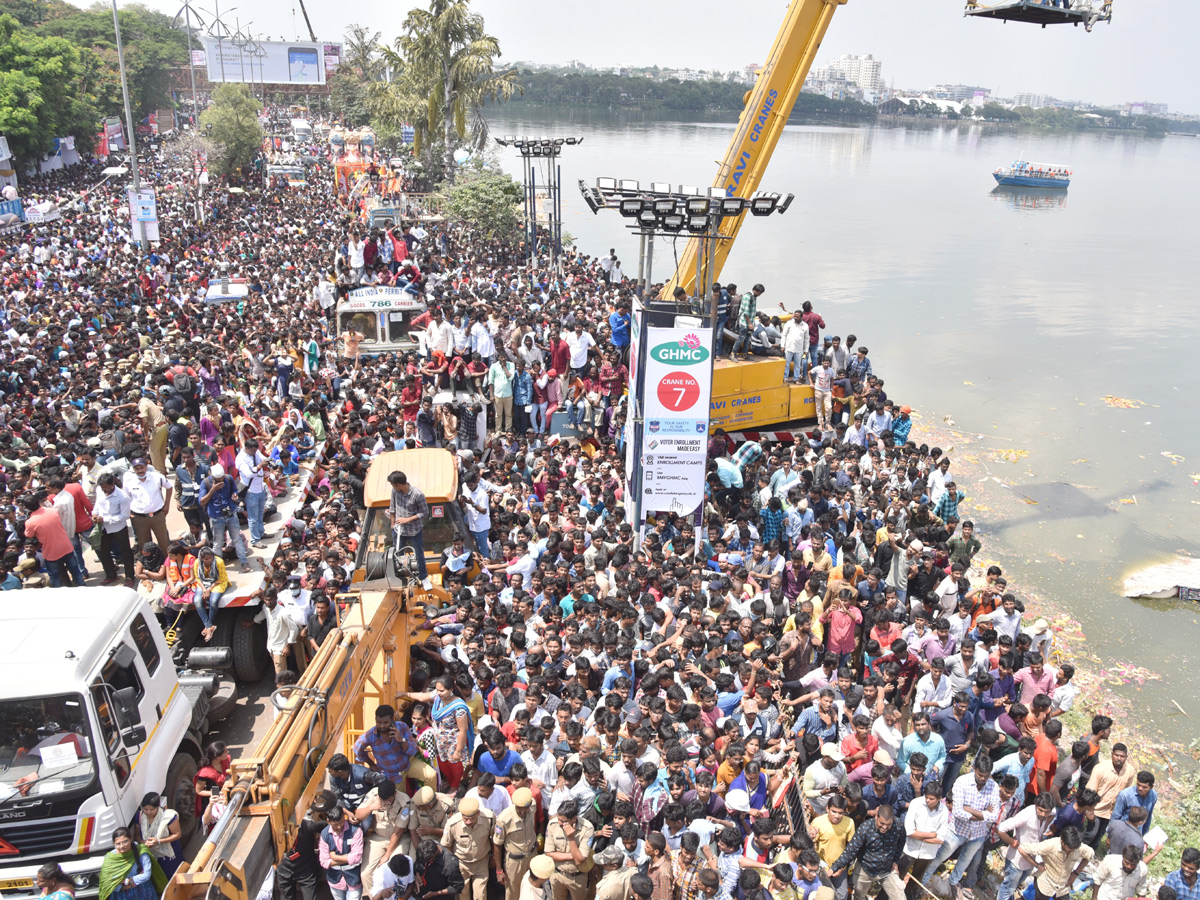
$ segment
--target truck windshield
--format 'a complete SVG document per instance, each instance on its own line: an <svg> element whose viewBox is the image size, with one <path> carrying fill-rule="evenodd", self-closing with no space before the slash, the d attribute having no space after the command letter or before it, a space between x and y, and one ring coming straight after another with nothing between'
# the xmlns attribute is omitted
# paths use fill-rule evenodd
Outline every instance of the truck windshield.
<svg viewBox="0 0 1200 900"><path fill-rule="evenodd" d="M12 798L56 795L89 786L96 774L90 730L83 700L77 693L57 696L0 701L0 805Z"/></svg>

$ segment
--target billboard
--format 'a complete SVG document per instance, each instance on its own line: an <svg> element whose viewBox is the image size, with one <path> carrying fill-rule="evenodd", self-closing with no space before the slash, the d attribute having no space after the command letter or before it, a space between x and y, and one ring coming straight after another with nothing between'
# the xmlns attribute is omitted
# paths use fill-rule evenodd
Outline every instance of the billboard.
<svg viewBox="0 0 1200 900"><path fill-rule="evenodd" d="M340 49L340 45L301 41L279 42L262 41L240 46L227 39L205 38L208 79L215 83L256 83L301 85L305 84L322 85L326 84L327 64L325 56L327 48ZM340 52L333 55L340 60Z"/></svg>
<svg viewBox="0 0 1200 900"><path fill-rule="evenodd" d="M709 409L712 384L711 363L712 330L707 328L667 328L649 327L647 331L647 346L642 383L643 430L641 447L642 507L645 511L691 512L703 502L704 494Z"/></svg>

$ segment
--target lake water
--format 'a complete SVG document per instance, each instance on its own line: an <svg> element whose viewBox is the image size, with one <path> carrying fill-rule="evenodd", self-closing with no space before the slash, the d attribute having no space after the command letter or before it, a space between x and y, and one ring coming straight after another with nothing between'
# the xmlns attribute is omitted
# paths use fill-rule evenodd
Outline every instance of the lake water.
<svg viewBox="0 0 1200 900"><path fill-rule="evenodd" d="M721 276L724 282L765 284L760 310L812 301L835 335L853 332L868 346L892 398L911 405L921 417L913 438L932 442L926 424L971 460L966 511L977 520L987 558L1002 558L1011 584L1057 602L1084 625L1088 650L1101 660L1149 668L1163 680L1116 685L1167 737L1187 743L1195 734L1190 720L1178 715L1170 699L1200 717L1200 607L1191 603L1125 600L1119 587L1126 572L1183 553L1200 556L1200 315L1196 302L1200 279L1200 139L1180 136L1156 140L1106 133L996 133L974 125L948 123L923 128L793 126L784 131L761 188L797 196L786 215L747 220ZM561 156L565 226L586 252L599 254L615 246L628 276L636 276L638 244L616 212L589 213L574 185L601 176L708 186L733 131L733 123L679 123L583 112L567 115L540 111L492 117L492 133L586 137ZM995 192L991 171L1021 156L1075 170L1068 192ZM674 270L671 247L659 240L653 273L661 282ZM1106 396L1138 400L1146 405L1123 409L1104 402ZM519 179L522 173L515 152L507 151L503 164Z"/></svg>

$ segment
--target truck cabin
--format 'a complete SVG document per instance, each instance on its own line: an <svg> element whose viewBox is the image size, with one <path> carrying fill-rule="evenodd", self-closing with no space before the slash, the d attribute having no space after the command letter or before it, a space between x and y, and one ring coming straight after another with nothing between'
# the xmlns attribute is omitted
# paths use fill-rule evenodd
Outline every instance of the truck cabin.
<svg viewBox="0 0 1200 900"><path fill-rule="evenodd" d="M388 515L393 489L387 478L394 471L404 472L409 482L425 495L430 513L424 522L423 536L426 564L431 579L436 584L441 584L441 553L452 545L455 538L463 538L466 549L472 547L473 542L457 499L459 488L457 461L449 451L437 447L384 452L374 458L368 470L364 488L364 501L367 506L353 579L361 589L373 582L385 583L392 574L389 552L394 549L395 538ZM472 578L480 569L473 563L463 576Z"/></svg>
<svg viewBox="0 0 1200 900"><path fill-rule="evenodd" d="M364 335L358 347L361 354L371 356L393 353L405 353L417 350L420 338L412 327L412 320L423 313L427 308L423 299L400 288L385 287L379 288L369 287L353 291L337 305L336 314L338 334L356 332Z"/></svg>
<svg viewBox="0 0 1200 900"><path fill-rule="evenodd" d="M266 171L268 185L274 188L284 187L293 188L304 186L307 182L307 174L303 165L268 165Z"/></svg>
<svg viewBox="0 0 1200 900"><path fill-rule="evenodd" d="M191 777L196 766L182 776L167 769L192 714L181 694L165 640L147 603L127 588L81 591L64 588L48 591L43 602L30 606L15 605L8 613L0 633L0 664L8 673L0 690L0 834L7 848L0 858L0 879L7 897L36 896L32 872L45 861L64 862L74 874L79 895L95 894L101 852L110 848L111 822L126 823L136 812L143 793L169 782L168 803L180 812L184 834L189 838L195 826Z"/></svg>

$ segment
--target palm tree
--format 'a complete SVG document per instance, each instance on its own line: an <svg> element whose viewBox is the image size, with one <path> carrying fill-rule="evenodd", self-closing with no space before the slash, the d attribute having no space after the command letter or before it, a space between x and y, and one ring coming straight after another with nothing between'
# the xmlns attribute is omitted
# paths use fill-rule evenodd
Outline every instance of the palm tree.
<svg viewBox="0 0 1200 900"><path fill-rule="evenodd" d="M454 181L454 149L470 135L469 145L480 150L487 140L487 125L480 112L486 101L503 102L522 89L516 70L495 71L494 60L501 53L497 39L485 32L483 17L470 11L470 0L431 0L429 9L411 9L404 23L404 32L395 42L394 49L384 49L384 62L408 78L426 105L424 121L416 125L418 148L427 141L432 146L440 136L447 181Z"/></svg>
<svg viewBox="0 0 1200 900"><path fill-rule="evenodd" d="M345 36L344 53L339 68L347 68L359 82L365 84L379 80L382 76L383 62L380 53L380 44L381 32L371 30L365 26L351 23Z"/></svg>

